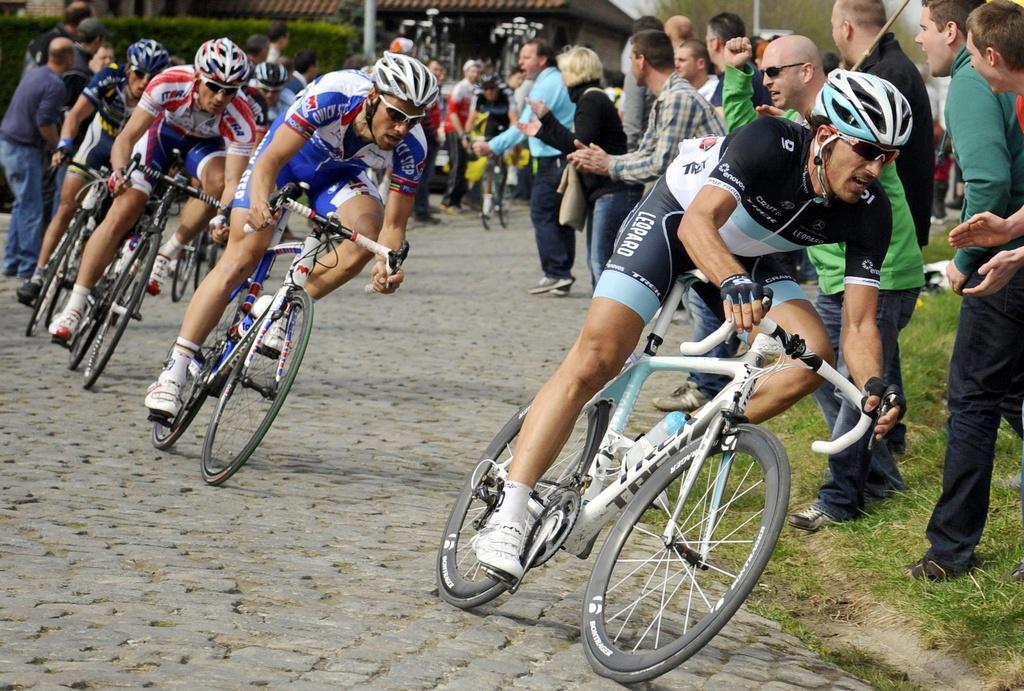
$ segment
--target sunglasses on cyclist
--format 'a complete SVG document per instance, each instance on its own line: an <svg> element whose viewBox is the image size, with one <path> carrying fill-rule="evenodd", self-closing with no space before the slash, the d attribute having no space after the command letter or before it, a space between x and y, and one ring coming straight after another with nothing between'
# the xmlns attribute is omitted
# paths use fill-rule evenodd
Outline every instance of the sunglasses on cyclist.
<svg viewBox="0 0 1024 691"><path fill-rule="evenodd" d="M210 91L216 94L223 92L228 97L232 97L238 93L240 87L228 87L206 79L201 80Z"/></svg>
<svg viewBox="0 0 1024 691"><path fill-rule="evenodd" d="M385 106L385 110L388 117L396 124L408 123L410 127L414 126L425 117L425 113L418 114L414 115L406 113L385 99L383 95L379 95L379 99Z"/></svg>
<svg viewBox="0 0 1024 691"><path fill-rule="evenodd" d="M155 75L146 72L138 68L132 68L132 73L141 80L150 79Z"/></svg>
<svg viewBox="0 0 1024 691"><path fill-rule="evenodd" d="M883 165L891 162L896 159L899 154L899 150L882 147L876 144L837 133L838 137L849 145L858 156L867 161L881 161Z"/></svg>
<svg viewBox="0 0 1024 691"><path fill-rule="evenodd" d="M783 69L797 66L801 66L808 63L802 62L797 63L793 63L785 65L766 67L762 70L764 74L773 79L777 78Z"/></svg>

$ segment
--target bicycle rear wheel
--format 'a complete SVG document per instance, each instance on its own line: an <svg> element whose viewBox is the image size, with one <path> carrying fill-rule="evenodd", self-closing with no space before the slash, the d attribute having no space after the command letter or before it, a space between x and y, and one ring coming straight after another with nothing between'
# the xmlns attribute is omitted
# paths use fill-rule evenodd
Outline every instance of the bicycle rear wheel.
<svg viewBox="0 0 1024 691"><path fill-rule="evenodd" d="M472 540L496 507L515 449L515 445L528 409L528 405L515 414L501 429L488 446L470 474L449 514L436 560L436 578L441 597L450 604L463 609L475 607L492 600L508 588L505 584L492 578L483 570L474 553ZM584 457L595 453L607 426L608 415L596 414L595 406L590 406L580 414L569 437L560 454L535 487L536 497L543 505L548 496L558 489L573 484L575 475L585 472L587 465L581 462Z"/></svg>
<svg viewBox="0 0 1024 691"><path fill-rule="evenodd" d="M497 214L500 225L503 229L507 228L507 215L504 202L504 196L507 177L507 164L502 162L499 172L495 177L494 185L495 187L493 199L494 209Z"/></svg>
<svg viewBox="0 0 1024 691"><path fill-rule="evenodd" d="M785 450L776 438L756 426L743 424L719 443L704 460L692 458L697 446L695 442L664 463L626 507L603 545L584 595L581 636L588 661L597 673L623 683L645 681L672 670L706 645L739 609L767 564L783 525L789 494L789 466ZM692 463L700 463L688 492L682 490ZM674 531L666 542L667 527L671 520Z"/></svg>
<svg viewBox="0 0 1024 691"><path fill-rule="evenodd" d="M78 239L85 224L84 210L79 210L76 214L64 236L46 265L39 294L33 307L33 312L27 325L25 335L31 338L40 325L48 326L61 294L66 287L64 283L73 259L72 255L78 244Z"/></svg>
<svg viewBox="0 0 1024 691"><path fill-rule="evenodd" d="M69 350L69 369L73 371L77 369L89 351L92 343L102 324L101 316L105 314L109 308L111 295L115 278L105 274L94 288L78 328L78 333L71 343ZM115 263L119 260L115 257Z"/></svg>
<svg viewBox="0 0 1024 691"><path fill-rule="evenodd" d="M111 292L106 311L96 315L99 326L89 351L84 372L83 387L90 390L103 372L131 320L137 318L159 247L159 235L146 234L138 243L124 271L117 279Z"/></svg>
<svg viewBox="0 0 1024 691"><path fill-rule="evenodd" d="M296 288L286 299L279 314L268 315L254 325L238 347L240 355L222 391L206 434L202 455L201 468L204 481L211 485L219 485L228 479L244 465L263 439L284 403L300 367L313 325L313 302L305 291ZM265 319L286 319L286 338L281 354L275 358L254 351L254 341Z"/></svg>
<svg viewBox="0 0 1024 691"><path fill-rule="evenodd" d="M173 303L180 301L194 280L199 270L202 240L206 233L200 233L186 245L182 248L174 269L172 276L171 298Z"/></svg>

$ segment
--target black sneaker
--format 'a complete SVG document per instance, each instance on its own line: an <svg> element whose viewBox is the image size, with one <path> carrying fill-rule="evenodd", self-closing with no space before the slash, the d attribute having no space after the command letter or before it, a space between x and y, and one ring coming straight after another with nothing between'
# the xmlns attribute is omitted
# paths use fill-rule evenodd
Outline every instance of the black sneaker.
<svg viewBox="0 0 1024 691"><path fill-rule="evenodd" d="M413 217L417 223L428 225L436 225L440 223L440 219L432 215L428 214L417 214Z"/></svg>
<svg viewBox="0 0 1024 691"><path fill-rule="evenodd" d="M29 307L33 307L41 291L41 280L38 281L31 279L25 281L22 285L17 288L16 295L18 302Z"/></svg>

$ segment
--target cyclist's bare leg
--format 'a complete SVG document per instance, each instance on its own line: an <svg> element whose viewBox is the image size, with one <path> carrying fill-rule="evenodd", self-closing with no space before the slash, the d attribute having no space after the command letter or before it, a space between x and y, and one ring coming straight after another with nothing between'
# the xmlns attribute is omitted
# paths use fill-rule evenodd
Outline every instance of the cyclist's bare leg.
<svg viewBox="0 0 1024 691"><path fill-rule="evenodd" d="M757 390L746 408L746 415L754 424L768 419L787 409L804 397L817 389L823 381L818 375L801 365L774 373L766 384ZM835 357L830 340L821 319L810 302L806 300L791 300L772 307L768 315L788 332L798 334L806 342L809 349L831 364L835 365Z"/></svg>
<svg viewBox="0 0 1024 691"><path fill-rule="evenodd" d="M250 275L268 247L273 235L273 227L247 235L243 230L250 210L244 208L234 208L231 213L228 244L215 267L205 277L196 290L189 304L181 327L180 336L196 344L202 344L221 318L231 292L237 285Z"/></svg>
<svg viewBox="0 0 1024 691"><path fill-rule="evenodd" d="M148 194L134 188L129 188L114 200L108 213L89 239L84 250L81 264L75 284L90 290L113 259L121 242L144 210Z"/></svg>
<svg viewBox="0 0 1024 691"><path fill-rule="evenodd" d="M175 233L178 243L182 246L188 245L201 231L206 229L209 222L216 213L216 209L199 200L189 198L182 208L179 226ZM225 159L222 155L210 159L205 166L200 177L200 185L202 190L213 197L220 199L223 192L225 181Z"/></svg>
<svg viewBox="0 0 1024 691"><path fill-rule="evenodd" d="M342 242L335 250L334 257L324 257L313 270L307 280L305 290L316 300L326 295L358 275L374 255L358 247L353 242ZM336 213L342 225L374 240L378 238L383 222L384 214L382 204L370 195L360 195L348 199L337 209Z"/></svg>
<svg viewBox="0 0 1024 691"><path fill-rule="evenodd" d="M621 303L605 298L595 298L591 304L581 334L555 373L542 387L532 403L517 440L516 451L509 473L510 480L533 486L551 464L566 441L584 404L620 371L626 359L635 348L644 327L642 316Z"/></svg>
<svg viewBox="0 0 1024 691"><path fill-rule="evenodd" d="M46 229L41 245L37 266L42 269L56 248L67 229L75 212L79 206L78 194L87 182L85 178L69 170L65 176L58 208Z"/></svg>

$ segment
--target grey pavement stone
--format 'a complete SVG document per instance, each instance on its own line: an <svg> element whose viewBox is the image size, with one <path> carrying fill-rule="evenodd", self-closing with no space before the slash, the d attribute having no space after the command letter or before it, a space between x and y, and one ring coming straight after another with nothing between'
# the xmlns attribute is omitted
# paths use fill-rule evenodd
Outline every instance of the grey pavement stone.
<svg viewBox="0 0 1024 691"><path fill-rule="evenodd" d="M142 399L179 327L185 304L149 297L93 391L82 390L80 374L66 370L66 353L42 335L30 340L21 335L29 312L13 302L17 281L0 278L0 297L12 322L0 335L0 688L255 688L340 689L614 689L620 686L593 674L579 643L580 598L593 563L562 554L532 573L520 592L468 613L445 605L436 594L434 560L451 500L496 430L549 376L578 332L587 308L590 288L579 240L578 280L567 299L526 295L540 273L526 206L514 206L509 230L483 232L471 214L431 228L411 228L407 283L395 297L365 296L360 279L317 304L314 336L287 404L247 466L222 488L205 488L197 470L201 439L213 407L204 408L192 429L167 453L152 449ZM742 610L705 649L646 689L835 687L864 688L860 681L821 661L775 624ZM679 385L668 377L651 379L640 404ZM668 339L679 342L689 326L675 323ZM656 420L654 411L642 407L637 414Z"/></svg>

